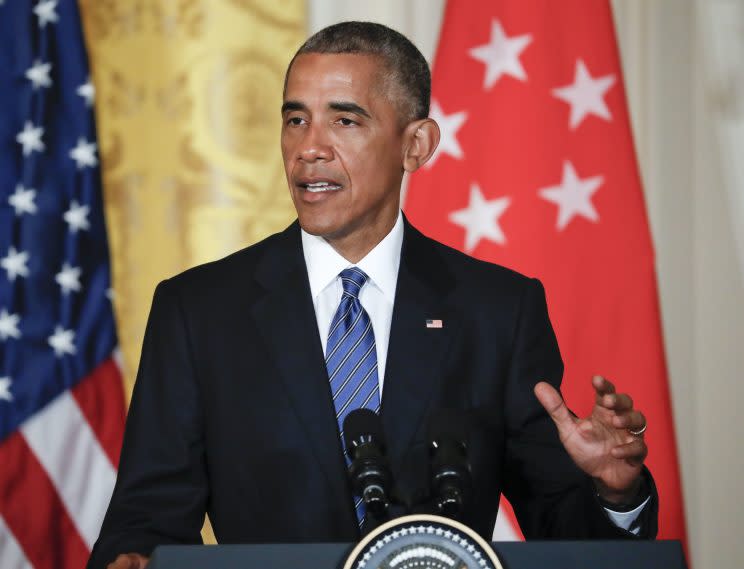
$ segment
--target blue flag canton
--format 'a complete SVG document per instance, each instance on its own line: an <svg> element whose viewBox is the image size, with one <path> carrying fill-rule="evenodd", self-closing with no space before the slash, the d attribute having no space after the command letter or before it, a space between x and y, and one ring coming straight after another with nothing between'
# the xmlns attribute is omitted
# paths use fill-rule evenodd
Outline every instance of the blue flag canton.
<svg viewBox="0 0 744 569"><path fill-rule="evenodd" d="M73 0L16 0L0 3L0 106L4 118L0 123L0 441L10 435L20 424L61 393L76 385L112 354L116 341L110 289L110 272L93 109L95 91L90 78L77 3Z"/></svg>

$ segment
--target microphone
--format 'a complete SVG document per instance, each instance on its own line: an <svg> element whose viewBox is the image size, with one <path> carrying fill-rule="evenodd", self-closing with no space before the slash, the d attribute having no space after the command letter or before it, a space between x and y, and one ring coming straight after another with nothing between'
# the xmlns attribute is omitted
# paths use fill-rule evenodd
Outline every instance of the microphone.
<svg viewBox="0 0 744 569"><path fill-rule="evenodd" d="M434 414L429 424L429 433L431 464L431 482L434 505L440 514L456 520L461 516L472 489L471 470L467 455L467 422L463 413L453 410L440 410Z"/></svg>
<svg viewBox="0 0 744 569"><path fill-rule="evenodd" d="M354 494L362 497L368 513L372 513L376 518L380 519L387 515L389 501L391 478L390 469L385 454L385 448L382 425L380 418L376 413L368 409L362 408L350 412L343 421L344 441L352 461L349 468Z"/></svg>

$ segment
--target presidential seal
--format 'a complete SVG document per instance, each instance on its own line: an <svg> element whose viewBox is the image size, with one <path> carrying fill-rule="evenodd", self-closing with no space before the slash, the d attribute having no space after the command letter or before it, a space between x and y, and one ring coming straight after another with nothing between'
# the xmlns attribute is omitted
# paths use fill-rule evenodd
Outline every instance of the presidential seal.
<svg viewBox="0 0 744 569"><path fill-rule="evenodd" d="M431 515L411 515L392 520L376 529L364 538L353 550L344 564L344 569L504 569L490 545L474 531L466 526L449 518Z"/></svg>

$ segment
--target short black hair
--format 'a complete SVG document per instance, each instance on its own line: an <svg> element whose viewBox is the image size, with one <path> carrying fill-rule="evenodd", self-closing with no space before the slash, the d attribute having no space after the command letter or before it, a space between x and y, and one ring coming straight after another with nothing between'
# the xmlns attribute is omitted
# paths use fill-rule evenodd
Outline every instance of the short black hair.
<svg viewBox="0 0 744 569"><path fill-rule="evenodd" d="M299 55L312 53L331 54L359 54L379 57L389 73L388 77L392 80L393 89L398 91L395 103L399 106L401 117L407 122L428 117L429 113L431 90L431 73L425 58L412 42L402 34L384 25L372 22L348 21L335 24L322 29L313 35L299 48L289 65L285 77L285 85L294 61Z"/></svg>

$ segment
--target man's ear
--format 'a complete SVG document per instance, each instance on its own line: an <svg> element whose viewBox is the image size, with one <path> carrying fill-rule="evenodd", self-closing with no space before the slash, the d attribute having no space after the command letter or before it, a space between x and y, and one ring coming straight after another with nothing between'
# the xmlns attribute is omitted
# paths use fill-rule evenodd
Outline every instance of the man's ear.
<svg viewBox="0 0 744 569"><path fill-rule="evenodd" d="M405 127L404 137L405 143L404 147L403 166L405 171L409 172L414 172L430 159L437 147L440 139L440 132L438 124L432 119L428 118L420 120L414 121Z"/></svg>

